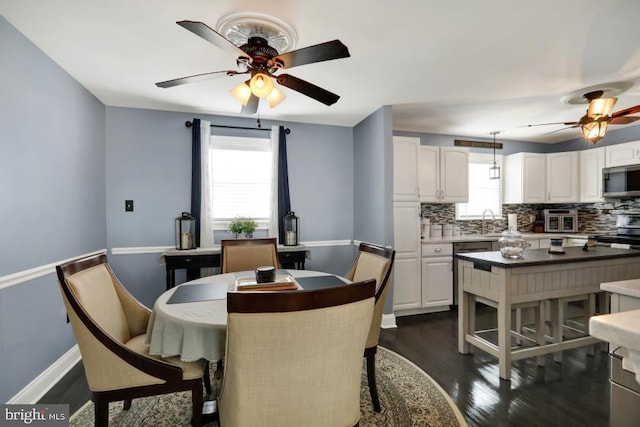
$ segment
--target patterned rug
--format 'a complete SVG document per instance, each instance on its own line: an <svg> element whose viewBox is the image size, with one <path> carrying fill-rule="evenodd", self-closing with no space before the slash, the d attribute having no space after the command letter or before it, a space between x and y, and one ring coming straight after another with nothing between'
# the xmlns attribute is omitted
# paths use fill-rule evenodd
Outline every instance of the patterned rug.
<svg viewBox="0 0 640 427"><path fill-rule="evenodd" d="M441 426L464 427L466 423L459 410L440 386L429 376L410 361L391 351L379 346L376 358L376 377L382 409L381 413L376 413L373 409L367 383L365 364L363 364L361 395L361 413L360 426L393 427ZM122 402L110 403L109 425L113 427L156 426L190 426L190 392L184 392L138 399L134 399L130 411L122 411ZM93 402L88 402L70 418L70 427L93 426ZM218 423L214 421L205 425L209 427L217 427Z"/></svg>

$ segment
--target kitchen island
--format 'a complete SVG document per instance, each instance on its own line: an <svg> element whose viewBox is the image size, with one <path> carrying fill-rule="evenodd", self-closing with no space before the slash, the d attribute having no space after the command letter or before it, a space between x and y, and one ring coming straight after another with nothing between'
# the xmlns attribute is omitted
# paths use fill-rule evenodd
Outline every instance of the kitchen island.
<svg viewBox="0 0 640 427"><path fill-rule="evenodd" d="M515 259L504 258L499 251L458 254L458 341L459 353L470 354L473 346L479 348L499 359L499 377L508 381L512 361L596 343L601 341L588 335L571 339L563 338L561 308L562 302L575 297L588 297L590 315L595 313L595 295L601 291L600 284L604 282L632 279L640 277L640 251L599 247L585 251L578 247L570 247L562 254L549 254L546 249L526 250L523 258ZM517 346L512 349L512 338L518 338L512 328L512 309L531 308L535 310L535 337L533 346ZM497 345L484 337L486 331L476 331L475 318L476 301L495 308L497 312ZM552 340L545 337L544 301L551 301L551 312Z"/></svg>

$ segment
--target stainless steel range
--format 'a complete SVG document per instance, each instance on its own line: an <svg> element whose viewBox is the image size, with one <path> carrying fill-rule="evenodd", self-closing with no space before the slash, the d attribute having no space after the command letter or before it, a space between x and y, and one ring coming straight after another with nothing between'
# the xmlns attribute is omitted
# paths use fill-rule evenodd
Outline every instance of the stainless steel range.
<svg viewBox="0 0 640 427"><path fill-rule="evenodd" d="M616 234L589 236L593 239L600 243L613 243L630 245L635 249L640 249L640 213L632 213L628 214L618 214L616 220Z"/></svg>

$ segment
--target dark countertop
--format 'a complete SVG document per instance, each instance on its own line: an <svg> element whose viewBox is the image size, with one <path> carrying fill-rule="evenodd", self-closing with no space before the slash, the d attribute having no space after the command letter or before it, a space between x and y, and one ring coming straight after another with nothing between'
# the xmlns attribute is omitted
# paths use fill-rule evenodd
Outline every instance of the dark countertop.
<svg viewBox="0 0 640 427"><path fill-rule="evenodd" d="M486 266L493 266L505 268L532 266L543 264L554 264L576 262L596 261L605 259L609 259L631 257L640 257L640 250L628 249L622 249L603 247L590 248L587 252L580 247L567 247L564 254L549 254L546 249L527 249L524 253L524 257L519 259L512 259L503 257L500 251L486 252L462 253L454 255L459 259L483 264Z"/></svg>

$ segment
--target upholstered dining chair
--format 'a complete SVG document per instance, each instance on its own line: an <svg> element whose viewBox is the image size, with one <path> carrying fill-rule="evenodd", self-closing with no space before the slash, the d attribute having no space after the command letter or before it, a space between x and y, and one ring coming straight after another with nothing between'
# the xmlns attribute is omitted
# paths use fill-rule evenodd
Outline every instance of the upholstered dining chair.
<svg viewBox="0 0 640 427"><path fill-rule="evenodd" d="M221 258L220 262L221 268L221 273L226 273L253 270L260 266L274 266L276 269L281 267L278 258L276 238L253 238L251 239L229 239L221 240Z"/></svg>
<svg viewBox="0 0 640 427"><path fill-rule="evenodd" d="M381 412L381 407L377 391L375 372L375 357L381 329L382 317L387 294L389 289L388 284L395 257L395 250L369 243L363 242L359 244L359 250L351 267L345 277L352 281L360 281L368 279L376 279L375 307L364 353L366 359L368 383L373 405L376 412Z"/></svg>
<svg viewBox="0 0 640 427"><path fill-rule="evenodd" d="M102 254L65 263L56 267L61 292L70 322L79 347L95 411L95 426L108 426L109 402L124 400L124 410L130 409L132 399L147 396L190 390L192 395L192 424L199 427L202 423L204 362L181 362L178 357L165 359L149 355L145 340L150 311L136 300L120 283L109 266L106 255Z"/></svg>
<svg viewBox="0 0 640 427"><path fill-rule="evenodd" d="M362 355L374 307L375 280L324 289L274 292L230 292L227 296L227 325L225 371L218 401L220 425L226 427L263 426L347 427L357 425L360 417L360 388L362 365Z"/></svg>

